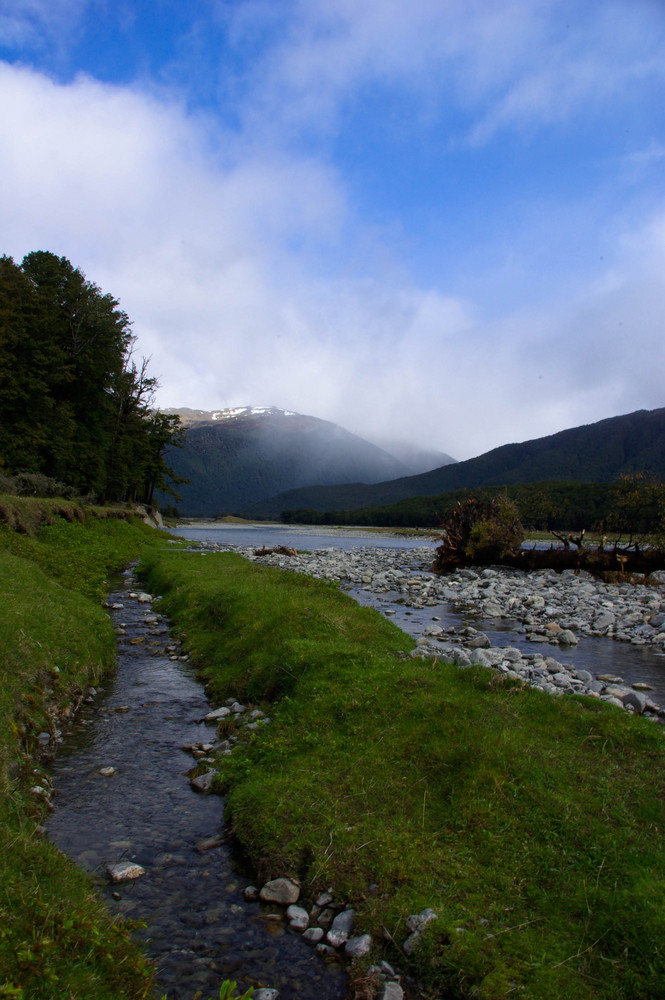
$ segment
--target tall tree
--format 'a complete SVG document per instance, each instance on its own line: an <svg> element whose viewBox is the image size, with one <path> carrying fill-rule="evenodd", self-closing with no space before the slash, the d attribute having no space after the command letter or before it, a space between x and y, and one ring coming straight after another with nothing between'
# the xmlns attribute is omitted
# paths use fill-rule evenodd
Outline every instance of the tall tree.
<svg viewBox="0 0 665 1000"><path fill-rule="evenodd" d="M19 268L9 257L0 258L0 465L11 471L37 471L104 498L151 499L155 483L161 484L169 473L162 456L165 443L178 443L178 421L165 421L150 408L157 381L148 375L146 361L137 367L132 358L133 338L130 321L115 298L102 292L65 258L42 250L28 254Z"/></svg>

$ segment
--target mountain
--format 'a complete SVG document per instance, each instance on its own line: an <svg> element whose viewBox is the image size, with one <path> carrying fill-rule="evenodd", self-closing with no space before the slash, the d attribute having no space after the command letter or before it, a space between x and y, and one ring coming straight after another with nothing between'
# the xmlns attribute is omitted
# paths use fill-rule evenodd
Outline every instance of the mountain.
<svg viewBox="0 0 665 1000"><path fill-rule="evenodd" d="M407 441L399 440L375 440L374 443L400 461L407 470L409 475L418 475L449 464L453 464L457 461L446 453L436 450L429 450L423 449Z"/></svg>
<svg viewBox="0 0 665 1000"><path fill-rule="evenodd" d="M176 474L190 480L190 484L176 487L182 498L177 505L182 514L188 516L213 516L244 512L253 505L285 490L316 484L371 483L407 475L412 469L413 453L406 465L386 451L328 421L272 407L240 407L215 411L205 411L186 408L168 411L178 415L186 429L183 448L171 448L166 455L166 461ZM426 468L429 457L423 457L419 470ZM161 504L169 503L169 497L160 496Z"/></svg>
<svg viewBox="0 0 665 1000"><path fill-rule="evenodd" d="M608 482L625 473L646 471L665 478L665 407L650 411L642 410L559 432L552 435L518 444L508 444L492 450L476 458L446 466L423 474L369 485L355 484L336 487L319 486L289 491L254 506L251 511L255 516L276 517L284 510L307 510L326 511L347 510L393 503L410 497L436 495L459 489L551 481Z"/></svg>

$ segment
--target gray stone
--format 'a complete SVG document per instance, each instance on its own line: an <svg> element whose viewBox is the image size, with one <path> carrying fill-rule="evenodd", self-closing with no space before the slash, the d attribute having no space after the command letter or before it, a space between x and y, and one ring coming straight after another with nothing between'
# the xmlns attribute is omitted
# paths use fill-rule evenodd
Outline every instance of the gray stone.
<svg viewBox="0 0 665 1000"><path fill-rule="evenodd" d="M637 713L642 714L644 711L647 701L646 696L637 691L633 690L628 690L620 699L624 706L631 706Z"/></svg>
<svg viewBox="0 0 665 1000"><path fill-rule="evenodd" d="M254 1000L278 1000L279 994L279 990L272 988L260 988L254 990L253 995Z"/></svg>
<svg viewBox="0 0 665 1000"><path fill-rule="evenodd" d="M333 921L331 927L326 936L327 942L332 946L337 948L344 944L349 938L352 930L355 913L354 909L347 909L338 914Z"/></svg>
<svg viewBox="0 0 665 1000"><path fill-rule="evenodd" d="M207 795L212 789L213 781L216 775L216 770L209 770L208 772L190 779L190 786L195 790Z"/></svg>
<svg viewBox="0 0 665 1000"><path fill-rule="evenodd" d="M323 939L325 932L321 927L310 927L303 932L302 938L312 944L317 944Z"/></svg>
<svg viewBox="0 0 665 1000"><path fill-rule="evenodd" d="M277 878L266 883L260 890L260 898L265 901L279 903L283 905L288 905L297 902L300 894L300 887L293 880L286 878Z"/></svg>
<svg viewBox="0 0 665 1000"><path fill-rule="evenodd" d="M365 934L360 936L351 938L345 942L344 952L347 957L351 959L355 959L366 955L370 952L372 945L372 939L370 934Z"/></svg>
<svg viewBox="0 0 665 1000"><path fill-rule="evenodd" d="M494 661L493 657L488 654L487 650L480 648L474 648L470 658L470 664L488 667L493 665Z"/></svg>
<svg viewBox="0 0 665 1000"><path fill-rule="evenodd" d="M466 647L472 649L485 649L491 647L491 642L487 635L479 632L465 643Z"/></svg>
<svg viewBox="0 0 665 1000"><path fill-rule="evenodd" d="M387 982L384 986L381 996L381 1000L403 1000L404 994L402 987L397 982Z"/></svg>
<svg viewBox="0 0 665 1000"><path fill-rule="evenodd" d="M145 874L145 870L141 865L128 861L123 861L107 865L106 870L112 882L116 883L135 879Z"/></svg>
<svg viewBox="0 0 665 1000"><path fill-rule="evenodd" d="M407 931L411 933L422 931L426 925L438 917L437 913L432 908L427 908L418 913L407 917L405 923Z"/></svg>
<svg viewBox="0 0 665 1000"><path fill-rule="evenodd" d="M287 908L286 915L287 919L291 927L296 930L305 930L309 923L309 916L305 908L292 904Z"/></svg>
<svg viewBox="0 0 665 1000"><path fill-rule="evenodd" d="M227 707L223 706L208 713L205 717L205 723L214 723L230 715L232 710Z"/></svg>
<svg viewBox="0 0 665 1000"><path fill-rule="evenodd" d="M573 631L569 629L563 629L556 637L556 641L561 645L577 645L580 641Z"/></svg>

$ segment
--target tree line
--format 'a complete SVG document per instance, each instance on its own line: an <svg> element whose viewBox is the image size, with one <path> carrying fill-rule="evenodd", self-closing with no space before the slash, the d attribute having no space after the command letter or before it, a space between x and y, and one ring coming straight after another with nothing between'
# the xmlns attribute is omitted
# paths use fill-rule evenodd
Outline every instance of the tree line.
<svg viewBox="0 0 665 1000"><path fill-rule="evenodd" d="M632 477L624 476L613 482L561 482L529 483L471 489L461 489L434 496L417 496L390 505L324 512L308 509L286 510L280 515L283 523L295 523L438 528L459 505L481 494L490 498L504 495L517 505L522 524L530 530L545 531L559 530L570 531L595 530L602 531L625 531L628 521L634 530L645 532L655 530L663 519L659 503L652 495L649 480L638 475ZM617 520L621 510L625 515L620 525ZM638 500L629 494L637 490ZM654 489L660 481L654 480Z"/></svg>
<svg viewBox="0 0 665 1000"><path fill-rule="evenodd" d="M27 254L18 266L10 256L0 257L0 473L6 477L24 473L41 474L100 500L152 502L155 490L172 492L169 482L177 481L163 458L165 447L179 443L181 432L178 418L151 409L157 380L149 374L146 360L136 361L130 320L114 297L104 292L65 258L43 250Z"/></svg>

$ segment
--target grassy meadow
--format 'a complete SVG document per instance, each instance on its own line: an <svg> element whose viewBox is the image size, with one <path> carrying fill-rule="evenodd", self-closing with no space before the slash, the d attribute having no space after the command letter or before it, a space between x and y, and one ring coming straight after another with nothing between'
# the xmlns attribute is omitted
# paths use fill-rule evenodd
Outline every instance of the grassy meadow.
<svg viewBox="0 0 665 1000"><path fill-rule="evenodd" d="M227 792L230 822L261 879L287 874L299 878L306 898L329 886L357 911L356 932L372 932L375 953L417 976L426 997L546 1000L643 1000L665 996L665 738L661 727L588 698L553 699L485 670L409 658L412 640L372 609L362 608L331 584L248 562L230 553L186 554L141 524L52 501L0 498L0 810L0 996L28 1000L137 1000L153 996L150 971L124 924L110 917L86 878L38 832L50 780L37 752L39 732L54 730L61 714L114 667L114 636L101 602L114 572L140 556L146 588L163 595L160 608L171 617L214 701L235 697L268 711L272 722L243 737L231 756L220 758L218 787ZM429 906L438 913L410 960L402 952L406 917Z"/></svg>
<svg viewBox="0 0 665 1000"><path fill-rule="evenodd" d="M494 999L517 996L531 1000L652 998L665 996L665 746L662 728L599 702L579 697L554 699L481 668L465 669L405 656L413 641L372 609L362 608L330 584L251 563L229 553L193 554L172 551L148 554L143 565L148 588L165 596L160 606L173 620L215 700L232 696L268 710L272 720L219 762L219 786L226 790L232 826L261 877L296 876L308 897L328 886L357 909L357 932L372 932L378 954L416 973L429 997ZM406 917L429 906L438 914L409 963L402 954Z"/></svg>

